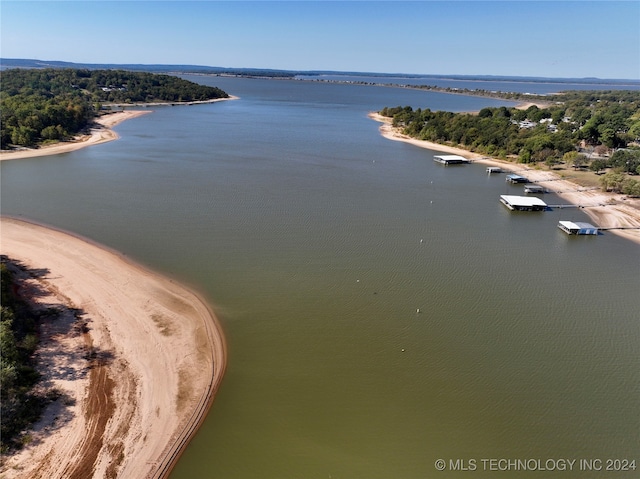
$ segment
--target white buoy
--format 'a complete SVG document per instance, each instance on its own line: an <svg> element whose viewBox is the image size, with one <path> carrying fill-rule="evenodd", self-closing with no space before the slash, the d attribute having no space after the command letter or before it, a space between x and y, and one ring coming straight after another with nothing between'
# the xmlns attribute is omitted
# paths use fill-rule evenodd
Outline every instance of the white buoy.
<svg viewBox="0 0 640 479"><path fill-rule="evenodd" d="M405 352L405 349L403 347L402 352Z"/></svg>
<svg viewBox="0 0 640 479"><path fill-rule="evenodd" d="M418 313L420 313L421 312L419 308L415 311Z"/></svg>

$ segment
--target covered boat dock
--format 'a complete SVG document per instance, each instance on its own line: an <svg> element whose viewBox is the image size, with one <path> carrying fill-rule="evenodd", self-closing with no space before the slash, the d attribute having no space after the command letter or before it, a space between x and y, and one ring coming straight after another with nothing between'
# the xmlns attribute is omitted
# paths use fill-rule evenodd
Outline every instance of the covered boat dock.
<svg viewBox="0 0 640 479"><path fill-rule="evenodd" d="M467 159L458 155L436 155L433 159L437 162L445 165L462 164L466 164L471 162Z"/></svg>
<svg viewBox="0 0 640 479"><path fill-rule="evenodd" d="M539 193L546 193L547 191L543 186L535 184L531 184L529 183L524 185L524 193L530 193L534 194Z"/></svg>
<svg viewBox="0 0 640 479"><path fill-rule="evenodd" d="M528 183L528 179L522 176L515 174L508 174L505 179L507 182L512 183Z"/></svg>
<svg viewBox="0 0 640 479"><path fill-rule="evenodd" d="M539 198L535 197L505 195L501 195L500 200L506 207L513 211L543 211L547 209L547 204Z"/></svg>
<svg viewBox="0 0 640 479"><path fill-rule="evenodd" d="M561 230L570 235L598 235L599 228L589 223L583 222L559 221L558 226Z"/></svg>

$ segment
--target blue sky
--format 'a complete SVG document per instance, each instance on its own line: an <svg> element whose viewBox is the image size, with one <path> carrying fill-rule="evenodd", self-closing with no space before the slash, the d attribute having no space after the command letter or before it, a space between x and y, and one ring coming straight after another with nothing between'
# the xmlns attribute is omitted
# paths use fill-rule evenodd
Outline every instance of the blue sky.
<svg viewBox="0 0 640 479"><path fill-rule="evenodd" d="M153 63L307 70L323 70L441 74L619 78L640 79L640 1L517 1L332 1L234 2L214 1L11 1L0 2L0 53L2 57L94 63Z"/></svg>

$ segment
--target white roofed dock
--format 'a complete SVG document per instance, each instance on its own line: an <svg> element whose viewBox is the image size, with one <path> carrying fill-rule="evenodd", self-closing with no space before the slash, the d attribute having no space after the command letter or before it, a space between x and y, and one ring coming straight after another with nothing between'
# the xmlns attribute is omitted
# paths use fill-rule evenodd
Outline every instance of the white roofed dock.
<svg viewBox="0 0 640 479"><path fill-rule="evenodd" d="M568 234L573 235L598 235L599 228L589 223L583 222L559 221L558 226L561 230Z"/></svg>
<svg viewBox="0 0 640 479"><path fill-rule="evenodd" d="M547 209L547 205L544 201L537 197L525 196L501 195L500 200L506 207L513 211L542 211Z"/></svg>
<svg viewBox="0 0 640 479"><path fill-rule="evenodd" d="M433 158L436 162L447 165L456 164L465 164L470 163L470 160L458 155L437 155Z"/></svg>

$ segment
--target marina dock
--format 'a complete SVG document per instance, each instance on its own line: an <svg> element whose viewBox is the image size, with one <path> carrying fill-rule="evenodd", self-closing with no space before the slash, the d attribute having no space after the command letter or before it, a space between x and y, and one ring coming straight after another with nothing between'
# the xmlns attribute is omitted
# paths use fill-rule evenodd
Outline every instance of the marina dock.
<svg viewBox="0 0 640 479"><path fill-rule="evenodd" d="M524 185L524 193L527 194L538 194L547 193L548 191L547 189L540 185L528 183Z"/></svg>
<svg viewBox="0 0 640 479"><path fill-rule="evenodd" d="M515 184L518 183L528 183L529 181L528 179L522 176L515 174L510 174L506 176L505 181Z"/></svg>
<svg viewBox="0 0 640 479"><path fill-rule="evenodd" d="M597 235L599 231L599 228L589 223L583 222L559 221L558 226L561 230L570 235Z"/></svg>
<svg viewBox="0 0 640 479"><path fill-rule="evenodd" d="M438 155L433 158L436 162L446 165L466 164L470 163L470 160L458 155Z"/></svg>
<svg viewBox="0 0 640 479"><path fill-rule="evenodd" d="M513 211L545 211L548 207L546 203L537 197L516 196L510 195L501 195L500 200L506 207Z"/></svg>

